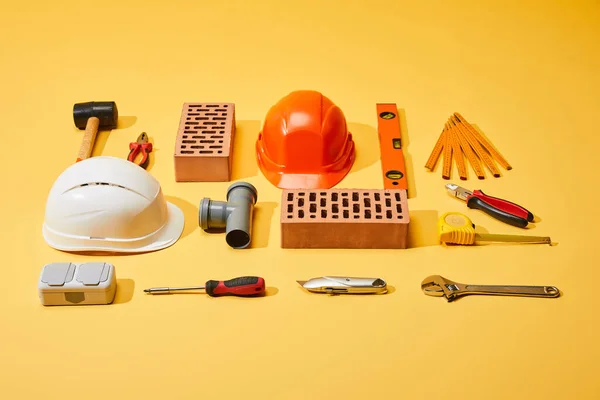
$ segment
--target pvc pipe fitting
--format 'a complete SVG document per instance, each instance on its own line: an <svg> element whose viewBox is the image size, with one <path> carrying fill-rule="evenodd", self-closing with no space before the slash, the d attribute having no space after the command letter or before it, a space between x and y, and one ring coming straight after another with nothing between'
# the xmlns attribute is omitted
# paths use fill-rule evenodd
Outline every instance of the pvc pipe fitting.
<svg viewBox="0 0 600 400"><path fill-rule="evenodd" d="M257 191L255 187L249 183L243 182L233 183L228 189L227 194L227 201L215 201L208 198L203 198L200 203L199 212L199 225L205 231L213 229L220 230L224 228L226 233L226 242L233 248L238 249L245 248L250 244L251 240L252 221L254 206L257 201Z"/></svg>

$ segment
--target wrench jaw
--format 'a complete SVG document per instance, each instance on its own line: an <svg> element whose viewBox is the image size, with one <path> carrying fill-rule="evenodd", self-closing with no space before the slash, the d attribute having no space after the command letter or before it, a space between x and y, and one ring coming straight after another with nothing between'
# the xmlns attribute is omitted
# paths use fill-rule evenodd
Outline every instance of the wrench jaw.
<svg viewBox="0 0 600 400"><path fill-rule="evenodd" d="M426 278L422 281L421 287L424 293L431 296L440 297L445 297L449 303L451 302L461 295L464 289L461 284L451 281L438 275L434 275Z"/></svg>

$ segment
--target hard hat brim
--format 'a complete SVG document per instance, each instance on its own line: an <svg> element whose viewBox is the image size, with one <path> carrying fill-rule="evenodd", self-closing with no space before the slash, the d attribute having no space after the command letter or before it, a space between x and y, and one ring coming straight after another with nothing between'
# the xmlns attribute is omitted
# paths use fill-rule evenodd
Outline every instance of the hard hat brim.
<svg viewBox="0 0 600 400"><path fill-rule="evenodd" d="M328 189L333 187L343 180L350 171L354 162L354 152L352 152L341 169L324 173L316 174L303 174L283 173L283 172L267 170L260 161L258 164L263 174L270 183L281 189Z"/></svg>
<svg viewBox="0 0 600 400"><path fill-rule="evenodd" d="M101 252L132 253L140 253L160 250L168 247L174 244L180 237L183 232L185 221L182 210L170 202L166 202L168 214L167 222L157 231L146 237L127 240L78 238L70 237L49 229L45 223L42 230L45 241L52 247L58 250L72 252L96 251Z"/></svg>

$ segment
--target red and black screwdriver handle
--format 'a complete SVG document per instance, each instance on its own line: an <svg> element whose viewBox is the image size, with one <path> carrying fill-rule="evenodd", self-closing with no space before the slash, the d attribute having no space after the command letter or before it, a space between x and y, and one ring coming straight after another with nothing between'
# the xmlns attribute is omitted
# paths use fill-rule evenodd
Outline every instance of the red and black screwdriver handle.
<svg viewBox="0 0 600 400"><path fill-rule="evenodd" d="M149 158L149 154L152 150L152 143L148 142L149 143L141 143L133 142L129 144L130 151L127 160L135 163L135 159L141 150L142 155L142 159L140 161L138 165L144 169L148 166Z"/></svg>
<svg viewBox="0 0 600 400"><path fill-rule="evenodd" d="M246 297L259 296L265 294L265 281L262 277L250 276L245 276L223 281L210 280L206 282L205 290L208 295L212 297L226 296L228 295Z"/></svg>
<svg viewBox="0 0 600 400"><path fill-rule="evenodd" d="M466 198L468 208L481 210L492 217L510 225L522 228L525 228L529 222L533 222L534 216L530 211L514 203L498 198L486 195L481 190L476 190Z"/></svg>

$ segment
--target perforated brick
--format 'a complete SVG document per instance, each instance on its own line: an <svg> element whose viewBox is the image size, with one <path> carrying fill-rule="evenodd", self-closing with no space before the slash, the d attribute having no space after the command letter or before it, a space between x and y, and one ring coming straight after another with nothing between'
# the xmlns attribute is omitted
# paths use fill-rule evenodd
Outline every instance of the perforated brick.
<svg viewBox="0 0 600 400"><path fill-rule="evenodd" d="M177 135L174 158L176 182L230 181L232 168L233 144L235 133L235 106L231 103L184 103Z"/></svg>
<svg viewBox="0 0 600 400"><path fill-rule="evenodd" d="M284 190L282 195L280 221L281 225L281 248L343 248L406 249L409 219L406 190L398 190L326 189L328 190Z"/></svg>

